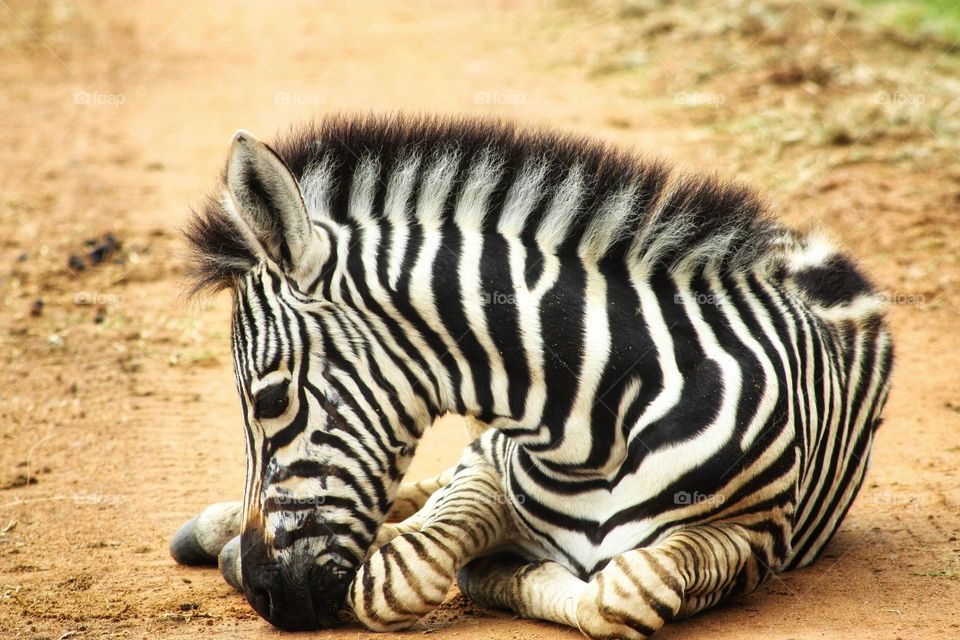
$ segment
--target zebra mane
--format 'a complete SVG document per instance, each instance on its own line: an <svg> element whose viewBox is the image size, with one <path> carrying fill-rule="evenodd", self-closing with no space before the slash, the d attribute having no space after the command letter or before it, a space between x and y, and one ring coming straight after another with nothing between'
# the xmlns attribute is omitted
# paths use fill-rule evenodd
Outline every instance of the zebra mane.
<svg viewBox="0 0 960 640"><path fill-rule="evenodd" d="M300 183L309 214L349 225L402 221L438 226L450 222L486 233L512 235L562 254L576 254L585 260L621 260L653 267L684 268L709 262L726 271L750 268L772 251L785 231L766 214L761 199L749 188L710 177L678 174L663 164L585 137L522 127L510 123L478 118L379 116L334 116L291 130L272 145ZM193 293L231 287L235 279L258 262L236 222L213 197L194 214L185 232L193 257L190 273ZM417 202L432 197L437 206L419 208Z"/></svg>

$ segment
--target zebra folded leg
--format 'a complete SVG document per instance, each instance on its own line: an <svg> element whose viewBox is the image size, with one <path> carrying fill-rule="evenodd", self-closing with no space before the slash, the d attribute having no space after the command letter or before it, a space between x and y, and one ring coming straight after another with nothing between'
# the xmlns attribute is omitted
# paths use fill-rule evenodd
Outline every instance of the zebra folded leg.
<svg viewBox="0 0 960 640"><path fill-rule="evenodd" d="M242 502L237 501L212 504L180 527L171 540L169 548L172 557L178 564L195 565L215 565L222 549L229 541L240 533Z"/></svg>
<svg viewBox="0 0 960 640"><path fill-rule="evenodd" d="M446 596L460 568L471 559L507 542L512 532L510 520L505 508L506 501L500 490L500 479L494 468L477 457L475 464L460 467L450 484L437 494L415 518L422 518L419 529L402 533L385 544L368 559L358 572L349 589L347 601L360 623L372 630L385 631L405 629L438 606Z"/></svg>
<svg viewBox="0 0 960 640"><path fill-rule="evenodd" d="M451 468L436 476L415 482L405 482L400 485L396 500L387 515L387 522L399 522L407 519L420 510L434 493L448 485L453 477L455 468Z"/></svg>
<svg viewBox="0 0 960 640"><path fill-rule="evenodd" d="M727 596L752 591L765 575L765 565L754 555L751 540L758 536L737 524L720 523L696 526L673 533L656 546L634 550L616 557L588 582L581 581L560 564L548 561L529 563L500 555L479 559L466 566L458 577L459 588L467 597L484 606L509 609L524 617L548 620L579 628L589 638L647 638L669 620L688 616L714 605Z"/></svg>

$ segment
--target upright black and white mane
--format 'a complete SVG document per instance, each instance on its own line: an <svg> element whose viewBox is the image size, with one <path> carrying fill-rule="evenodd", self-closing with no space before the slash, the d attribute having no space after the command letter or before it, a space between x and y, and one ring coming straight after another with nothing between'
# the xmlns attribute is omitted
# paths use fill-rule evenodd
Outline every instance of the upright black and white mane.
<svg viewBox="0 0 960 640"><path fill-rule="evenodd" d="M505 232L533 245L537 235L556 238L557 253L574 253L593 260L639 260L653 267L696 255L730 269L742 268L764 258L783 236L783 229L766 214L761 199L748 187L707 176L678 175L663 164L582 136L521 128L511 123L482 119L368 116L363 118L336 116L295 129L277 139L273 147L302 186L308 213L350 225L360 221L351 217L350 197L370 199L369 215L388 224L397 216L412 219L419 191L434 180L450 184L439 212L439 222L453 222L456 201L467 191L488 199L485 207L468 209L477 218L468 222L485 233ZM194 291L230 287L234 279L258 261L218 199L210 199L186 235L195 252ZM508 206L512 199L526 202L522 213Z"/></svg>

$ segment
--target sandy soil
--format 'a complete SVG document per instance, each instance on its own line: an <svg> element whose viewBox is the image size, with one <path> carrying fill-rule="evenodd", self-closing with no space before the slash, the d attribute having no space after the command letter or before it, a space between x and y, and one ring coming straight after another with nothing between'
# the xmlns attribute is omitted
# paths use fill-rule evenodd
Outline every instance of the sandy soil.
<svg viewBox="0 0 960 640"><path fill-rule="evenodd" d="M455 8L449 3L282 3L282 10L212 1L183 3L22 2L0 3L0 568L0 637L48 639L278 637L214 571L177 567L167 555L167 539L180 523L211 502L240 496L243 467L242 438L230 367L227 299L191 308L179 297L182 264L176 228L215 181L233 130L244 126L262 137L319 111L404 109L495 114L597 134L671 159L689 168L711 168L759 184L791 223L824 226L853 251L890 295L898 355L896 379L866 487L823 559L807 569L775 577L742 601L665 628L659 638L905 638L960 637L960 383L960 172L956 168L956 58L946 43L895 34L832 6L761 2L726 13L701 3L702 13L671 13L641 1L615 8L494 3ZM576 632L478 609L455 595L411 633L470 639L579 637ZM452 463L466 436L452 419L429 434L412 474L425 475ZM109 232L122 248L80 271L67 267L71 254L82 259ZM372 636L356 628L314 634L335 639Z"/></svg>

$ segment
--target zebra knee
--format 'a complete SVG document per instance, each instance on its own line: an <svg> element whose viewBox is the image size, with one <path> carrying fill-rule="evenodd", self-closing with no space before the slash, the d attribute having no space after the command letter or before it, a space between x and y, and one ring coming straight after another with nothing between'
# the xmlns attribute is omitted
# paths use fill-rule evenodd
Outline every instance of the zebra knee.
<svg viewBox="0 0 960 640"><path fill-rule="evenodd" d="M589 583L577 602L577 625L583 634L595 640L618 638L640 639L649 637L668 621L675 618L682 605L683 594L681 585L655 557L652 552L645 550L636 550L629 560L622 556L616 558Z"/></svg>

